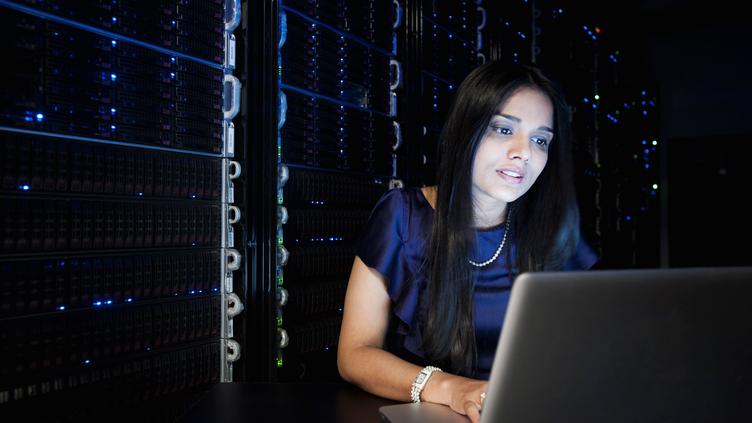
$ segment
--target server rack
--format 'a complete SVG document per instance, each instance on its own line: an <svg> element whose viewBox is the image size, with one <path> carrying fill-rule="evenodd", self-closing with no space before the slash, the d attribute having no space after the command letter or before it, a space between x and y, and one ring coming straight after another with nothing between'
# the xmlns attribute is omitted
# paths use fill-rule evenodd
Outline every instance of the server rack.
<svg viewBox="0 0 752 423"><path fill-rule="evenodd" d="M274 318L277 335L272 351L278 380L316 380L336 378L335 356L345 289L360 227L366 222L371 207L395 176L393 161L395 99L391 89L390 67L393 62L392 34L393 22L392 5L387 2L314 2L287 0L279 4L277 144L278 181L275 247L276 253L275 289L272 294L278 306Z"/></svg>
<svg viewBox="0 0 752 423"><path fill-rule="evenodd" d="M412 14L417 17L417 27L413 29L418 39L416 43L419 49L420 67L416 69L413 78L420 88L413 98L408 99L407 110L416 110L420 112L405 116L403 120L420 122L417 134L412 133L413 137L410 142L419 144L415 156L407 158L410 164L405 167L418 166L419 172L409 181L415 185L433 185L435 181L437 145L442 127L457 88L467 74L484 60L483 54L479 55L478 42L482 45L483 41L482 2L468 1L445 2L433 0L425 0L418 2L407 2L407 7L417 8Z"/></svg>
<svg viewBox="0 0 752 423"><path fill-rule="evenodd" d="M255 65L274 66L274 71L256 68L253 88L257 97L243 121L255 129L256 139L250 138L256 166L257 185L248 191L253 210L258 210L247 251L256 279L248 289L248 302L255 310L245 317L245 338L259 340L268 348L254 351L254 362L246 362L248 379L270 380L336 380L335 354L346 284L360 231L377 199L387 189L407 183L415 185L429 183L433 170L430 159L436 146L422 140L431 126L434 145L440 124L434 121L433 102L421 99L435 94L445 107L451 100L451 91L478 61L473 47L477 36L476 4L464 0L448 9L440 2L427 1L359 2L320 2L291 0L252 6L255 25L249 26L248 41L256 47ZM420 36L422 30L436 25L431 41ZM452 48L452 55L439 57L434 50ZM279 165L269 168L269 160Z"/></svg>
<svg viewBox="0 0 752 423"><path fill-rule="evenodd" d="M2 55L13 64L2 67L0 113L3 242L0 251L0 414L56 421L101 416L106 412L158 421L174 419L190 405L190 399L213 384L232 379L232 362L241 352L232 337L234 316L243 309L232 283L240 274L241 253L234 249L234 225L242 219L241 210L233 204L233 182L243 166L233 159L233 122L239 106L240 84L231 74L234 66L234 28L239 22L239 3L218 0L204 2L164 1L148 5L127 1L30 1L0 1L0 24L3 37Z"/></svg>
<svg viewBox="0 0 752 423"><path fill-rule="evenodd" d="M580 204L583 235L601 254L600 266L608 268L655 267L659 265L659 229L658 176L659 172L657 99L655 84L647 73L641 51L636 51L632 34L624 34L597 8L589 8L573 3L540 0L532 4L534 44L532 50L538 63L555 74L564 86L573 114L575 137L576 179Z"/></svg>

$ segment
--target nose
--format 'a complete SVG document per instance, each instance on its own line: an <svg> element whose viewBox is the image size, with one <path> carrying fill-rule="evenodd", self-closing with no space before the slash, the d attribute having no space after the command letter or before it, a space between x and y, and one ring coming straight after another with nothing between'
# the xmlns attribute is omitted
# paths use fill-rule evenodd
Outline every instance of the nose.
<svg viewBox="0 0 752 423"><path fill-rule="evenodd" d="M515 135L509 142L509 146L507 154L510 160L519 159L525 162L529 161L531 154L531 147L530 143L524 136L520 135Z"/></svg>

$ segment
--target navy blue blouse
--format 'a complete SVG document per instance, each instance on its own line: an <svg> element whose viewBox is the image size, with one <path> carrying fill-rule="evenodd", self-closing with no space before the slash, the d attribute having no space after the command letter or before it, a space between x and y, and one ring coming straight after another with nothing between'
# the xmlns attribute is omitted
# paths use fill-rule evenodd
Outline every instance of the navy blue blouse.
<svg viewBox="0 0 752 423"><path fill-rule="evenodd" d="M419 365L427 365L422 347L422 331L427 321L427 288L429 271L425 264L434 211L419 188L403 188L388 190L377 203L361 236L356 253L366 265L378 271L386 279L388 294L391 299L393 315L385 344L385 349L406 360ZM506 255L503 251L493 263L481 268L475 268L474 321L478 360L473 377L480 379L488 379L509 300L511 284L506 262ZM504 224L493 228L477 230L478 249L477 256L470 258L478 263L492 257L504 234ZM585 242L581 242L574 257L564 268L568 270L589 269L597 260L597 256ZM514 250L514 240L507 239L506 243Z"/></svg>

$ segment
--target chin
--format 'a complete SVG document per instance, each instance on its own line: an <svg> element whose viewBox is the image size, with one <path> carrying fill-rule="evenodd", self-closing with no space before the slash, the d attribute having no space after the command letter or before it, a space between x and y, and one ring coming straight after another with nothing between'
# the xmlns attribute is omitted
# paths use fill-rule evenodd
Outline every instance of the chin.
<svg viewBox="0 0 752 423"><path fill-rule="evenodd" d="M508 189L502 189L492 193L493 198L499 201L502 201L506 203L510 203L515 201L525 193L523 191L522 193L517 190L512 190Z"/></svg>

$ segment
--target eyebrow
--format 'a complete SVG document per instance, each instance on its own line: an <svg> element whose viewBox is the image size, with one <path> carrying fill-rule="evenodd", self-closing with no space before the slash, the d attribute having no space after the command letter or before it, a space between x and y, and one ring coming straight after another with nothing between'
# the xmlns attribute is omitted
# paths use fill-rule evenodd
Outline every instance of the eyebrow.
<svg viewBox="0 0 752 423"><path fill-rule="evenodd" d="M501 113L497 113L497 115L505 118L515 122L520 123L521 119L517 117L514 116ZM541 126L536 129L549 132L553 134L554 132L552 128L545 126Z"/></svg>

